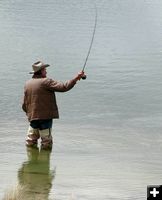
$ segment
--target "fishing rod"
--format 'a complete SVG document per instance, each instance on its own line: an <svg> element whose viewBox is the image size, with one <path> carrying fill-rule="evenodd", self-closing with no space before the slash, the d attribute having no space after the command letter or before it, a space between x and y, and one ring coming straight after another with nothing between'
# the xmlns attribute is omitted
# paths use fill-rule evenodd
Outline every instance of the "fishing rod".
<svg viewBox="0 0 162 200"><path fill-rule="evenodd" d="M93 43L96 30L97 24L97 8L95 5L95 20L93 32L90 44L86 58L82 69L82 71L83 73L85 68L90 54ZM83 75L82 78L83 79L85 80L87 77L86 75Z"/></svg>

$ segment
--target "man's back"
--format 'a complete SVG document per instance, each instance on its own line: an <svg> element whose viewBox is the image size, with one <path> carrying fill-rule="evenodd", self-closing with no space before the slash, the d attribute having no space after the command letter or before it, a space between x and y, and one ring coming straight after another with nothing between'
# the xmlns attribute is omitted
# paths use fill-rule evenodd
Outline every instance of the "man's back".
<svg viewBox="0 0 162 200"><path fill-rule="evenodd" d="M50 90L49 86L48 88L49 79L47 78L33 78L26 82L24 90L24 101L23 108L24 110L27 114L29 121L41 119L48 119L57 118L59 117L58 112L55 95L54 91Z"/></svg>

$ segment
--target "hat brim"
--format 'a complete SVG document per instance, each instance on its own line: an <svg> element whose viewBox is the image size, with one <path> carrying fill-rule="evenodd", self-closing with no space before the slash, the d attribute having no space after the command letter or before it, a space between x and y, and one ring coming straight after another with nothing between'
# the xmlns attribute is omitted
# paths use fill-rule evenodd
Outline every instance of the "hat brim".
<svg viewBox="0 0 162 200"><path fill-rule="evenodd" d="M48 64L46 64L41 67L49 67L51 65Z"/></svg>
<svg viewBox="0 0 162 200"><path fill-rule="evenodd" d="M29 72L29 74L33 74L39 71L44 68L46 68L50 66L49 64L45 64L37 71L33 71Z"/></svg>

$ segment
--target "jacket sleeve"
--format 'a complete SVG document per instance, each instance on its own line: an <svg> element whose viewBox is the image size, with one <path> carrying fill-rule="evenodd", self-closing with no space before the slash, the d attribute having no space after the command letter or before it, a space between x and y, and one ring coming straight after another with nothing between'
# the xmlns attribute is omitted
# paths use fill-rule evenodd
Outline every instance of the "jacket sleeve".
<svg viewBox="0 0 162 200"><path fill-rule="evenodd" d="M45 86L48 90L56 92L64 92L68 91L73 88L76 83L76 80L74 79L67 81L65 83L58 81L56 81L52 79L47 78L44 83Z"/></svg>

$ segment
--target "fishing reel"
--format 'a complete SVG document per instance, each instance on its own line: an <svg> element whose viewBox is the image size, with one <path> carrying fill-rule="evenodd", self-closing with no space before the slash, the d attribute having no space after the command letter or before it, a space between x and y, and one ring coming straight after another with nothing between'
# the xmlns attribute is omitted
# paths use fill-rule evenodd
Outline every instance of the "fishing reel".
<svg viewBox="0 0 162 200"><path fill-rule="evenodd" d="M87 78L86 74L85 76L84 74L81 78L84 80Z"/></svg>

